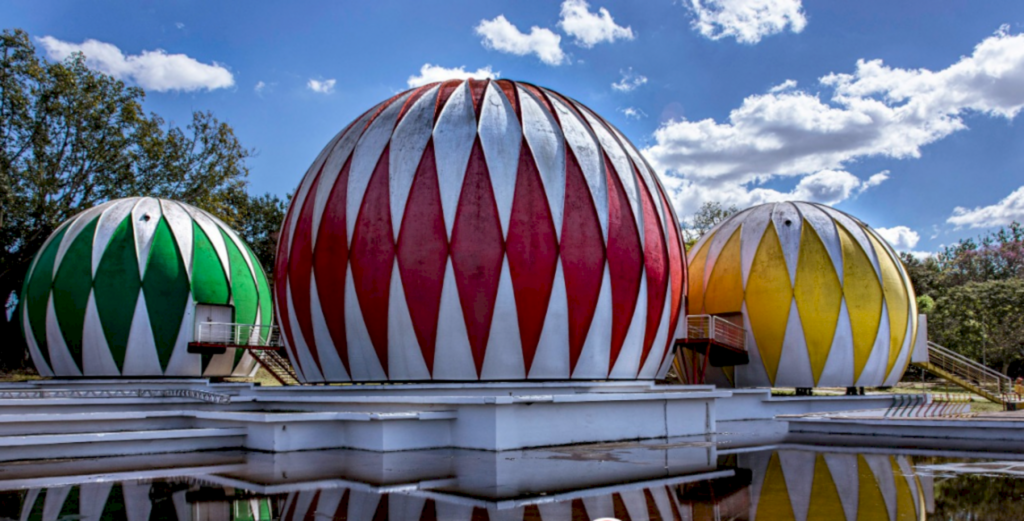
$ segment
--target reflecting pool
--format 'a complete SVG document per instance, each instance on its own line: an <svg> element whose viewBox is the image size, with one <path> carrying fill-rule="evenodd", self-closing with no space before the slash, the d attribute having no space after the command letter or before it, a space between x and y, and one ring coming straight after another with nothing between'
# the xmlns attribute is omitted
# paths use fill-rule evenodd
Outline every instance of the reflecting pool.
<svg viewBox="0 0 1024 521"><path fill-rule="evenodd" d="M162 519L185 521L330 520L374 521L393 520L630 520L849 520L1024 519L1024 458L1012 454L960 453L935 449L894 451L867 446L832 447L786 443L756 446L739 446L692 438L686 439L565 447L499 453L461 450L435 450L389 453L340 450L274 454L237 452L212 452L6 464L0 470L0 517L22 521L117 520L144 521Z"/></svg>

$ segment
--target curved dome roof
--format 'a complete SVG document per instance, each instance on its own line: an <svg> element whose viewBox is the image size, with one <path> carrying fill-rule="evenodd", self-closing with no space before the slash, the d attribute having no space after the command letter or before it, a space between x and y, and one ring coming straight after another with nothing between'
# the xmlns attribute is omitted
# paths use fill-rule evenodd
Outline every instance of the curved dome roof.
<svg viewBox="0 0 1024 521"><path fill-rule="evenodd" d="M698 241L689 253L689 309L691 314L743 313L751 358L750 365L736 367L736 386L772 385L794 387L895 385L905 370L916 338L917 314L914 290L897 254L874 230L852 216L818 203L768 203L737 213L715 227Z"/></svg>
<svg viewBox="0 0 1024 521"><path fill-rule="evenodd" d="M254 255L236 233L209 213L186 204L161 199L136 197L111 201L81 213L65 222L49 237L31 265L23 290L23 328L34 364L41 374L61 376L220 376L250 373L256 361L233 350L214 356L187 353L187 343L193 338L195 303L233 306L235 323L270 325L273 316L268 280Z"/></svg>
<svg viewBox="0 0 1024 521"><path fill-rule="evenodd" d="M381 381L570 379L652 379L668 370L666 352L682 312L686 265L676 217L655 174L623 134L582 104L547 89L506 80L490 81L458 80L411 89L373 107L330 141L313 163L296 191L281 233L275 275L280 322L293 364L305 381Z"/></svg>

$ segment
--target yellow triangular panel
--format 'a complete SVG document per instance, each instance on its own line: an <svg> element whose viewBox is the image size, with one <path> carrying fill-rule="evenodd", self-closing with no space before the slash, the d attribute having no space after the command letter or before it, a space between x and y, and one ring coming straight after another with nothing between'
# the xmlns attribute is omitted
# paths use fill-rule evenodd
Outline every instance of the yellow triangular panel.
<svg viewBox="0 0 1024 521"><path fill-rule="evenodd" d="M862 455L858 455L858 498L857 521L889 521L889 514L880 486L866 461Z"/></svg>
<svg viewBox="0 0 1024 521"><path fill-rule="evenodd" d="M858 380L868 360L877 336L881 320L883 296L882 289L869 257L847 230L837 223L837 228L843 253L844 283L843 290L850 316L854 354L854 382Z"/></svg>
<svg viewBox="0 0 1024 521"><path fill-rule="evenodd" d="M794 296L801 320L815 384L817 384L826 363L832 344L840 311L843 294L839 279L827 250L817 234L809 223L805 222L802 227L800 248L794 290Z"/></svg>
<svg viewBox="0 0 1024 521"><path fill-rule="evenodd" d="M769 223L759 245L753 260L747 285L745 297L748 317L756 344L772 385L776 376L788 322L792 292L788 271L780 242L773 223Z"/></svg>
<svg viewBox="0 0 1024 521"><path fill-rule="evenodd" d="M899 273L899 269L883 247L873 235L868 235L878 258L883 280L883 292L887 305L890 328L890 348L888 362L885 375L889 374L895 364L907 332L907 323L909 311L909 296L905 285Z"/></svg>
<svg viewBox="0 0 1024 521"><path fill-rule="evenodd" d="M823 455L819 453L816 457L807 521L843 521L845 517L842 503L835 483L829 471Z"/></svg>
<svg viewBox="0 0 1024 521"><path fill-rule="evenodd" d="M891 462L896 484L896 499L897 506L896 521L915 521L916 517L916 511L914 503L913 496L906 479L895 458L890 457Z"/></svg>
<svg viewBox="0 0 1024 521"><path fill-rule="evenodd" d="M704 273L707 253L713 236L713 233L704 243L689 265L688 292L688 301L689 307L687 314L704 314Z"/></svg>
<svg viewBox="0 0 1024 521"><path fill-rule="evenodd" d="M705 314L737 313L742 310L743 294L740 253L740 235L741 227L737 227L719 254L712 270L704 297Z"/></svg>
<svg viewBox="0 0 1024 521"><path fill-rule="evenodd" d="M773 453L770 458L757 506L756 517L757 521L791 521L795 520L789 495L780 461L777 453Z"/></svg>

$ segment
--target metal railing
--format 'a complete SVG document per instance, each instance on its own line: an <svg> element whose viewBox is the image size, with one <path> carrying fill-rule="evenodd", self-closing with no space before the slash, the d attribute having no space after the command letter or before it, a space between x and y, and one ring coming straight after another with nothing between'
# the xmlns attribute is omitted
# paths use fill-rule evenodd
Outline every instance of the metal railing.
<svg viewBox="0 0 1024 521"><path fill-rule="evenodd" d="M124 398L182 398L212 403L225 404L231 402L231 396L224 394L192 389L130 389L126 390L98 389L81 389L77 390L0 390L0 399L101 399Z"/></svg>
<svg viewBox="0 0 1024 521"><path fill-rule="evenodd" d="M946 393L937 395L921 394L914 394L894 395L893 403L882 416L890 418L969 418L977 415L970 410L972 401L971 395Z"/></svg>
<svg viewBox="0 0 1024 521"><path fill-rule="evenodd" d="M272 348L281 347L280 333L277 326L269 325L259 325L236 323L204 322L198 324L196 330L195 343L221 345L227 346Z"/></svg>
<svg viewBox="0 0 1024 521"><path fill-rule="evenodd" d="M711 315L691 315L686 318L688 339L707 339L742 351L746 350L745 343L746 333L744 328L717 316Z"/></svg>
<svg viewBox="0 0 1024 521"><path fill-rule="evenodd" d="M1007 376L970 359L932 342L928 342L928 348L929 362L937 367L963 379L972 384L990 393L997 395L1012 392L1013 388L1012 380Z"/></svg>

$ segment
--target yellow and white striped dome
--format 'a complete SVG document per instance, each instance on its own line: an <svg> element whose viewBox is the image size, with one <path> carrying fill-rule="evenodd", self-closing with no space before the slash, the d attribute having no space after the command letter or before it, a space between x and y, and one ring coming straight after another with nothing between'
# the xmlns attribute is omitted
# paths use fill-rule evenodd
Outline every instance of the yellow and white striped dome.
<svg viewBox="0 0 1024 521"><path fill-rule="evenodd" d="M796 202L763 204L735 214L704 235L689 251L689 315L742 313L750 359L749 365L736 367L733 382L738 387L761 386L794 387L863 386L894 385L904 375L917 333L917 311L914 292L905 269L896 253L875 231L857 219L830 207L812 203Z"/></svg>

